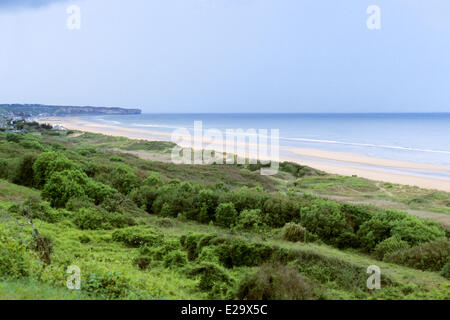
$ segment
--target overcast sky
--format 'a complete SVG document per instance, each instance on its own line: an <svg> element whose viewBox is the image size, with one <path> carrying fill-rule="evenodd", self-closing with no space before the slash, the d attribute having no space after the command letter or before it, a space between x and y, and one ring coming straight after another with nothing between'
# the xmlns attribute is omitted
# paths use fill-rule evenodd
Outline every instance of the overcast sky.
<svg viewBox="0 0 450 320"><path fill-rule="evenodd" d="M0 103L41 103L46 104L138 107L147 112L450 112L450 1L446 0L228 0L37 0L0 0ZM376 4L381 8L381 30L369 30L366 25L368 6ZM81 10L81 30L70 30L67 26L67 6L77 4Z"/></svg>

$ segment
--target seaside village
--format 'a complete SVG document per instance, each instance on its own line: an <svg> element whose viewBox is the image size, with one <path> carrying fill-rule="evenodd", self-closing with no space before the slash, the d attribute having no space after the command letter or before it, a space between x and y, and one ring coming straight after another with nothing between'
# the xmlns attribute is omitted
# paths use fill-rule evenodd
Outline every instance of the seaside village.
<svg viewBox="0 0 450 320"><path fill-rule="evenodd" d="M35 119L37 118L47 116L44 114L40 115L37 117L33 117L30 115L18 115L6 113L7 114L0 114L0 132L17 133L26 132L25 126L22 124L34 124L38 125ZM53 126L49 125L44 125L51 129L57 131L63 131L67 130L63 127L58 125Z"/></svg>

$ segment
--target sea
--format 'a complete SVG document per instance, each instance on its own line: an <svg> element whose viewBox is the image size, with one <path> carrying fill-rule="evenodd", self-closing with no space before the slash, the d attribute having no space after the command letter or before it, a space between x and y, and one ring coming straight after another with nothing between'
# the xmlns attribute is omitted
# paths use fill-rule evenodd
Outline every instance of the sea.
<svg viewBox="0 0 450 320"><path fill-rule="evenodd" d="M279 130L279 146L314 149L337 152L354 153L377 158L450 166L450 113L414 113L338 114L303 114L299 113L291 114L283 113L275 114L247 114L243 113L229 114L158 114L144 113L139 115L116 115L86 116L82 118L87 121L124 128L129 128L170 133L177 129L184 128L193 133L194 121L202 121L203 130L210 129L218 129L225 133L225 129L241 129L245 130L254 129Z"/></svg>

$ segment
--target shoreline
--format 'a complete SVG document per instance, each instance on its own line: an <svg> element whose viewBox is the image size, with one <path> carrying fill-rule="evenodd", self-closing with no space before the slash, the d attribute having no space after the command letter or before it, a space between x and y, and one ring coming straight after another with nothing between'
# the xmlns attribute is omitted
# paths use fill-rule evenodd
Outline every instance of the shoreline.
<svg viewBox="0 0 450 320"><path fill-rule="evenodd" d="M450 192L450 167L439 165L375 158L360 154L327 151L318 149L297 148L280 146L280 161L291 161L333 174L345 176L356 176L367 179L391 183L415 186L422 188ZM54 125L58 125L67 129L72 130L102 134L119 137L126 137L132 139L160 141L171 141L171 133L133 128L123 128L116 126L91 122L75 117L48 117L34 119L38 122L47 123Z"/></svg>

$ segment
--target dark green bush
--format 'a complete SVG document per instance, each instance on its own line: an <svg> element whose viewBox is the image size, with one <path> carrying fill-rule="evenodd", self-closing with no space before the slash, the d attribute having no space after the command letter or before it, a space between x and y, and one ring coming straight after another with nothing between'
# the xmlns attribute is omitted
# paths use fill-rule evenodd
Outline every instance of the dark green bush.
<svg viewBox="0 0 450 320"><path fill-rule="evenodd" d="M271 246L257 243L250 243L246 240L234 238L235 239L216 241L220 243L216 245L215 251L221 264L228 268L243 266L256 266L271 258L274 250ZM215 245L213 240L211 244Z"/></svg>
<svg viewBox="0 0 450 320"><path fill-rule="evenodd" d="M260 209L254 209L252 210L244 210L240 213L238 218L237 225L238 229L242 230L253 231L257 231L261 228L264 227L261 211Z"/></svg>
<svg viewBox="0 0 450 320"><path fill-rule="evenodd" d="M112 239L117 242L121 242L131 247L139 247L145 245L153 246L161 244L163 240L163 235L159 231L154 228L146 227L132 227L114 231Z"/></svg>
<svg viewBox="0 0 450 320"><path fill-rule="evenodd" d="M134 219L126 215L119 213L113 213L93 208L82 208L73 214L73 221L76 226L82 230L91 230L121 228L131 226L133 226L135 223Z"/></svg>
<svg viewBox="0 0 450 320"><path fill-rule="evenodd" d="M407 242L402 240L397 236L393 236L391 237L386 239L376 245L374 252L375 256L379 259L382 260L385 255L396 251L409 248L410 246Z"/></svg>
<svg viewBox="0 0 450 320"><path fill-rule="evenodd" d="M9 236L4 229L3 230L0 225L0 277L20 278L29 276L39 269L35 258L26 251L26 246L20 243Z"/></svg>
<svg viewBox="0 0 450 320"><path fill-rule="evenodd" d="M34 176L33 165L36 159L37 158L33 155L26 155L21 158L19 165L15 171L12 181L13 183L29 187L33 186L34 180Z"/></svg>
<svg viewBox="0 0 450 320"><path fill-rule="evenodd" d="M363 223L358 231L357 236L361 242L361 246L367 251L371 251L375 248L377 244L392 236L396 236L412 245L444 238L445 236L445 232L442 227L436 223L414 217L406 213L389 210L391 211L379 212L373 215L370 220Z"/></svg>
<svg viewBox="0 0 450 320"><path fill-rule="evenodd" d="M306 237L307 232L305 228L302 226L298 224L294 223L290 222L292 223L287 223L283 228L282 232L282 236L284 240L292 242L304 242Z"/></svg>
<svg viewBox="0 0 450 320"><path fill-rule="evenodd" d="M38 188L42 188L54 173L63 171L68 170L80 170L79 166L74 163L73 161L69 160L66 156L61 153L57 152L47 152L41 154L36 160L33 165L34 177L35 184Z"/></svg>
<svg viewBox="0 0 450 320"><path fill-rule="evenodd" d="M66 171L56 172L51 175L49 179L46 183L44 188L42 192L42 197L50 202L53 207L57 207L61 208L66 206L67 202L72 198L82 198L85 194L85 189L88 182L88 178L82 171L76 170L64 170Z"/></svg>
<svg viewBox="0 0 450 320"><path fill-rule="evenodd" d="M79 235L79 239L82 244L86 244L91 242L92 240L89 236L85 235L81 235L80 237Z"/></svg>
<svg viewBox="0 0 450 320"><path fill-rule="evenodd" d="M82 291L97 298L112 300L126 298L131 288L130 281L120 272L107 270L100 268L92 268L86 272L83 272L83 278L81 286Z"/></svg>
<svg viewBox="0 0 450 320"><path fill-rule="evenodd" d="M139 269L143 270L148 269L149 266L151 262L151 258L150 257L142 256L141 257L135 258L133 261L133 263L137 265Z"/></svg>
<svg viewBox="0 0 450 320"><path fill-rule="evenodd" d="M228 294L232 287L233 279L228 275L227 271L220 266L216 264L212 263L203 263L203 264L196 266L189 270L188 275L193 276L199 276L200 280L198 286L200 290L207 292L210 299L224 299Z"/></svg>
<svg viewBox="0 0 450 320"><path fill-rule="evenodd" d="M217 207L215 216L217 224L220 226L226 227L230 227L236 223L237 216L237 212L233 204L234 203L222 203Z"/></svg>
<svg viewBox="0 0 450 320"><path fill-rule="evenodd" d="M114 168L108 177L108 180L111 184L113 188L124 194L128 194L133 189L139 185L138 178L130 167L120 164L114 167Z"/></svg>
<svg viewBox="0 0 450 320"><path fill-rule="evenodd" d="M257 272L243 279L239 285L236 295L236 298L240 300L309 300L316 299L316 294L317 286L312 282L303 276L294 268L279 264L263 264Z"/></svg>
<svg viewBox="0 0 450 320"><path fill-rule="evenodd" d="M450 259L448 259L446 263L443 267L441 271L441 275L447 279L449 279L450 281Z"/></svg>
<svg viewBox="0 0 450 320"><path fill-rule="evenodd" d="M8 142L19 143L24 137L24 135L19 133L7 133L6 138L6 139Z"/></svg>
<svg viewBox="0 0 450 320"><path fill-rule="evenodd" d="M352 228L347 223L345 214L340 211L339 204L324 200L317 200L314 204L309 207L302 207L300 217L301 224L309 231L317 235L325 242L332 245L337 245L340 236L347 232L353 232Z"/></svg>
<svg viewBox="0 0 450 320"><path fill-rule="evenodd" d="M446 240L439 240L421 244L411 248L399 250L387 254L384 258L385 261L402 265L421 270L436 271L441 271L445 264L447 263L450 256L450 241Z"/></svg>

